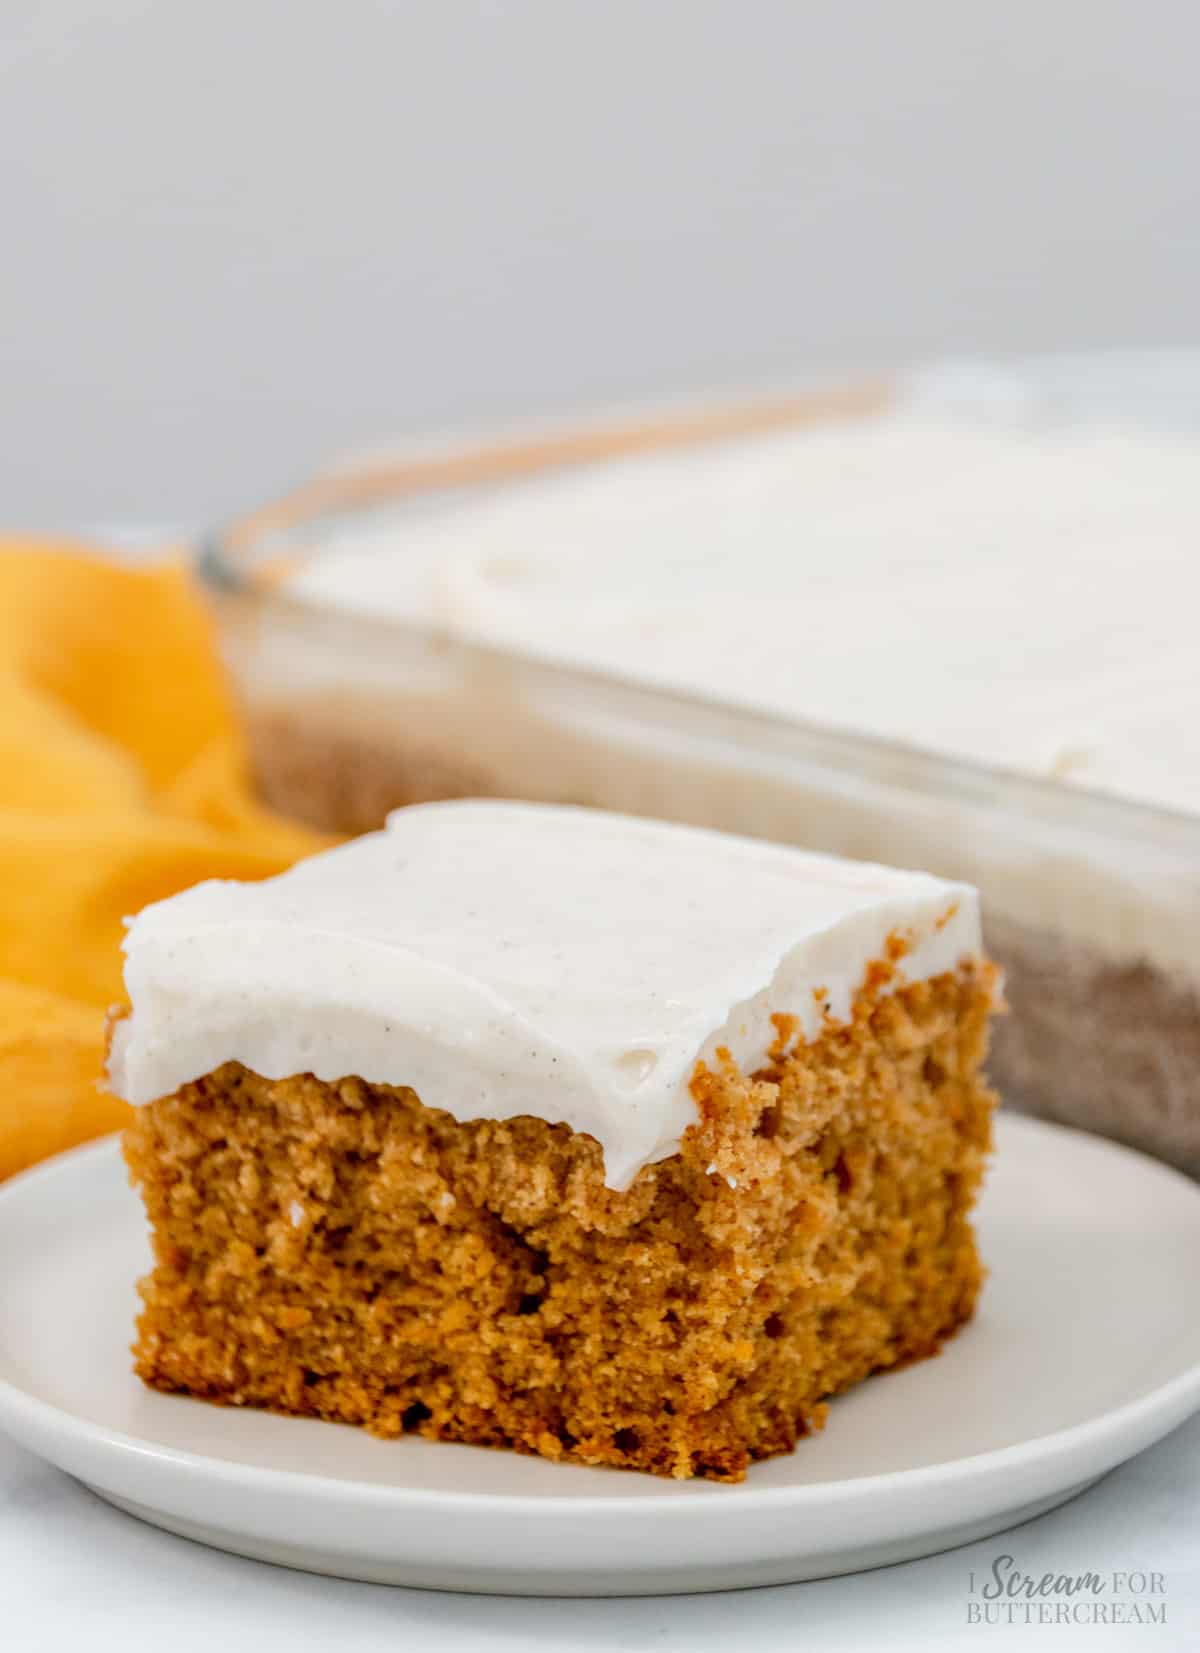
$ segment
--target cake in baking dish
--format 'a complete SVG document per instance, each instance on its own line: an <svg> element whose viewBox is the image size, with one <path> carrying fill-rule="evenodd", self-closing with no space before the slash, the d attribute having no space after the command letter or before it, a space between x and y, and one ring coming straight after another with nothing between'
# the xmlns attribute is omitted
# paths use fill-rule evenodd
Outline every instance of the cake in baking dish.
<svg viewBox="0 0 1200 1653"><path fill-rule="evenodd" d="M583 1462L730 1481L823 1423L828 1399L874 1372L932 1354L971 1314L982 1276L969 1216L988 1154L993 1099L980 1075L995 974L982 953L977 898L970 887L702 831L571 808L466 801L407 808L374 833L259 884L209 882L147 909L131 923L126 948L130 1011L112 1030L110 1081L138 1110L125 1150L153 1228L154 1268L143 1284L135 1367L147 1384L211 1400Z"/></svg>
<svg viewBox="0 0 1200 1653"><path fill-rule="evenodd" d="M946 369L898 382L885 410L745 439L689 446L493 488L383 521L368 511L316 524L281 602L228 628L260 790L276 806L322 825L361 831L400 803L469 793L584 803L924 869L980 888L1012 1010L998 1031L991 1072L1012 1105L1114 1136L1200 1174L1200 747L1188 734L1200 712L1194 619L1200 588L1200 355L1148 353Z"/></svg>

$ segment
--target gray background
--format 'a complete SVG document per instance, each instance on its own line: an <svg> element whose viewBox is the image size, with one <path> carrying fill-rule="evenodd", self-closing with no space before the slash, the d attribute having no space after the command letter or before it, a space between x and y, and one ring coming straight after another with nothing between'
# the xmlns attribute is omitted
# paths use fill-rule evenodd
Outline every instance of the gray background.
<svg viewBox="0 0 1200 1653"><path fill-rule="evenodd" d="M414 428L569 408L656 391L718 387L806 370L881 365L945 350L1200 343L1200 5L1184 0L518 0L490 4L460 0L0 0L0 523L48 527L137 519L202 522L271 492L332 450Z"/></svg>

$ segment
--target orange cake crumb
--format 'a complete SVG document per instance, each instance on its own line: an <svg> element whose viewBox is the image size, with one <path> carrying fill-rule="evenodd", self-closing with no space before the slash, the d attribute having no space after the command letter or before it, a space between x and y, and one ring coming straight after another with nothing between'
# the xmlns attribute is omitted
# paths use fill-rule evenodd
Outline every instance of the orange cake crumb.
<svg viewBox="0 0 1200 1653"><path fill-rule="evenodd" d="M746 1075L724 1051L691 1081L698 1114L675 1156L644 1167L624 1193L607 1187L597 1141L535 1117L459 1122L407 1089L303 1074L273 1082L232 1062L139 1110L125 1137L125 1155L152 1222L155 1264L142 1284L135 1367L147 1384L216 1401L359 1424L384 1437L406 1432L666 1475L739 1481L752 1461L787 1451L825 1420L827 1400L874 1372L930 1355L970 1316L983 1277L969 1218L989 1147L993 1099L980 1074L994 985L990 966L976 965L883 992L894 962L878 960L845 1023L829 1021L806 1043L794 1018L779 1016L767 1067Z"/></svg>

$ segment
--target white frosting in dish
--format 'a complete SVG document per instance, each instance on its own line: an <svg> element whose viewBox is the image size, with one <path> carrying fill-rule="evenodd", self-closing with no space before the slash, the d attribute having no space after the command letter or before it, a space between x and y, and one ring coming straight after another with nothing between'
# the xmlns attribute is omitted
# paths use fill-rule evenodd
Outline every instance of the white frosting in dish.
<svg viewBox="0 0 1200 1653"><path fill-rule="evenodd" d="M146 909L128 925L125 978L132 1010L114 1031L109 1076L116 1093L141 1105L234 1060L271 1079L309 1071L326 1082L354 1074L372 1083L411 1086L426 1104L465 1120L533 1115L592 1134L602 1146L609 1185L624 1188L642 1165L672 1154L697 1111L688 1087L697 1063L725 1044L746 1072L761 1065L776 1034L771 1013L792 1013L811 1037L825 1013L844 1020L867 969L895 931L909 942L897 979L919 981L952 969L981 950L978 900L969 886L693 829L577 809L506 803L460 802L411 807L392 816L386 829L310 859L262 884L210 881Z"/></svg>
<svg viewBox="0 0 1200 1653"><path fill-rule="evenodd" d="M917 378L890 415L694 449L518 484L393 527L386 536L331 547L292 582L296 592L348 612L408 619L493 647L774 712L1179 810L1200 813L1200 744L1183 736L1200 718L1195 631L1200 589L1200 430L1168 416L1158 430L1125 421L1078 370L1041 386L988 373Z"/></svg>

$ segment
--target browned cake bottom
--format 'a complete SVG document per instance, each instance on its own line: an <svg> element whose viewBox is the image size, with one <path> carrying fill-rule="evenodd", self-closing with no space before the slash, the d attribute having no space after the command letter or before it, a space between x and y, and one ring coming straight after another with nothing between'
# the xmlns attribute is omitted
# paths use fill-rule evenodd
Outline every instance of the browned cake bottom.
<svg viewBox="0 0 1200 1653"><path fill-rule="evenodd" d="M232 1063L140 1112L126 1139L127 1160L153 1223L156 1266L143 1285L135 1367L146 1383L219 1401L360 1424L383 1437L406 1432L670 1475L740 1479L750 1461L785 1451L825 1420L825 1400L877 1370L932 1354L971 1313L982 1277L968 1216L989 1144L992 1098L979 1077L991 987L985 972L969 972L858 999L853 1021L799 1044L784 1018L769 1068L746 1078L729 1062L693 1080L701 1115L675 1157L643 1170L626 1193L606 1189L594 1140L532 1118L461 1124L402 1089L300 1076L272 1083Z"/></svg>
<svg viewBox="0 0 1200 1653"><path fill-rule="evenodd" d="M988 920L989 943L1005 971L1006 996L1012 1012L999 1030L990 1068L1007 1102L1024 1112L1104 1134L1163 1159L1200 1177L1200 996L1191 985L1143 959L1113 962L1098 951L993 913Z"/></svg>

